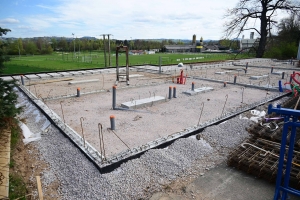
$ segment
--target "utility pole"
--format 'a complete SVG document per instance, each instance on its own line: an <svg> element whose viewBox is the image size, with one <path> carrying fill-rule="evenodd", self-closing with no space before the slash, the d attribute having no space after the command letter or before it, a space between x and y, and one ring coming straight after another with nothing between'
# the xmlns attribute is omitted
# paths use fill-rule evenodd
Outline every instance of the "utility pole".
<svg viewBox="0 0 300 200"><path fill-rule="evenodd" d="M75 58L75 42L74 33L72 33L73 37L74 50L73 59Z"/></svg>
<svg viewBox="0 0 300 200"><path fill-rule="evenodd" d="M105 38L105 34L103 34L99 36L103 36L103 40L104 50L104 57L105 67L107 67L106 55L106 51Z"/></svg>
<svg viewBox="0 0 300 200"><path fill-rule="evenodd" d="M111 55L110 42L110 35L112 34L107 34L108 38L108 53L109 55L108 66L111 67Z"/></svg>

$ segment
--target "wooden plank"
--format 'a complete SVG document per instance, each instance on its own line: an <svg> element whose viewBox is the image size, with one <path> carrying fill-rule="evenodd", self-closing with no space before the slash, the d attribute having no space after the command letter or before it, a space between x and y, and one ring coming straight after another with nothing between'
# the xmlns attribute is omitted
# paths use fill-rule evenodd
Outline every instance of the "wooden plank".
<svg viewBox="0 0 300 200"><path fill-rule="evenodd" d="M2 138L0 138L1 142L3 142L4 145L0 145L0 176L0 183L2 183L0 186L0 197L2 198L7 197L8 199L9 191L9 171L10 153L10 146L11 134L9 130L4 130L4 131L0 133L1 136L2 134Z"/></svg>
<svg viewBox="0 0 300 200"><path fill-rule="evenodd" d="M39 199L39 200L43 200L42 186L41 185L40 176L36 176L37 184Z"/></svg>

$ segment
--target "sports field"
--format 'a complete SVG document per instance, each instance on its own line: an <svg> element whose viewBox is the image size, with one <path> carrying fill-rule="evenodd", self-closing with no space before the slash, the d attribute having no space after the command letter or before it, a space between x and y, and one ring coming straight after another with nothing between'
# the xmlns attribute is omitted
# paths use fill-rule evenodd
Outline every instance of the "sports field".
<svg viewBox="0 0 300 200"><path fill-rule="evenodd" d="M11 61L5 63L5 67L4 74L18 74L27 73L42 72L57 71L72 70L92 68L101 68L105 67L105 63L104 56L103 52L98 52L94 51L92 52L79 52L73 53L60 52L56 52L50 55L43 55L17 56L11 57ZM159 65L159 57L161 57L161 64L163 65L183 63L195 63L204 62L225 60L229 60L234 58L234 54L218 53L192 53L188 54L160 53L155 54L129 55L129 62L130 66L137 65L151 64L152 65ZM125 53L121 53L119 56L119 66L124 66L126 59ZM111 53L111 67L116 67L116 57L115 53ZM108 65L108 53L107 56L107 67Z"/></svg>

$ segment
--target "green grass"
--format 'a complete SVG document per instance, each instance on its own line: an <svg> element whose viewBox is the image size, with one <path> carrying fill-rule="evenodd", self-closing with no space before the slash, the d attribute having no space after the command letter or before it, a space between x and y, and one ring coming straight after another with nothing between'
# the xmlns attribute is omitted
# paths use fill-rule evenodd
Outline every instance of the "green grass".
<svg viewBox="0 0 300 200"><path fill-rule="evenodd" d="M66 53L56 52L50 55L40 55L15 57L11 57L11 61L5 63L6 67L3 74L14 74L31 73L51 71L58 71L71 70L93 68L102 68L105 66L104 62L104 56L102 52L92 52L81 52L81 54L73 58L73 53ZM209 54L207 53L179 54L157 53L158 54L144 55L129 55L129 65L145 65L143 64L158 65L159 63L159 57L162 57L162 65L174 64L183 63L194 63L215 61L228 60L235 58L233 54L219 53L213 53ZM119 57L119 66L124 66L126 61L125 53L121 53ZM116 58L115 53L112 53L111 59L111 63L112 67L116 67ZM247 55L242 55L237 58L247 58ZM107 65L108 63L108 54L107 56ZM92 60L88 59L92 56Z"/></svg>

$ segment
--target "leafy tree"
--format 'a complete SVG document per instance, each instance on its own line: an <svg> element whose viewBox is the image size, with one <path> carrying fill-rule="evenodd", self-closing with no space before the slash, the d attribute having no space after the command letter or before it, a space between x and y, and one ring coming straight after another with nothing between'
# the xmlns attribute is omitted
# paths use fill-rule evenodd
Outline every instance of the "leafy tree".
<svg viewBox="0 0 300 200"><path fill-rule="evenodd" d="M225 17L230 19L225 25L226 27L225 32L228 37L237 34L237 38L244 30L254 30L260 35L260 39L258 47L256 51L256 57L260 58L264 56L265 49L267 42L267 37L271 32L272 26L278 22L275 19L276 13L280 10L296 14L300 11L300 2L295 0L240 0L234 9L229 9ZM247 28L247 24L251 19L260 20L260 26L259 30L254 27Z"/></svg>
<svg viewBox="0 0 300 200"><path fill-rule="evenodd" d="M20 112L20 109L16 108L15 104L17 103L17 96L14 92L13 89L16 85L17 84L13 81L4 81L4 80L0 78L0 129L4 128L7 124L8 126L12 120L16 115L16 114ZM9 58L5 56L4 48L5 44L6 43L1 43L0 46L0 75L4 67L4 62L9 61ZM8 29L2 29L0 26L0 36L5 35L11 30Z"/></svg>

